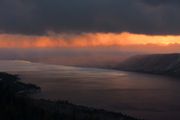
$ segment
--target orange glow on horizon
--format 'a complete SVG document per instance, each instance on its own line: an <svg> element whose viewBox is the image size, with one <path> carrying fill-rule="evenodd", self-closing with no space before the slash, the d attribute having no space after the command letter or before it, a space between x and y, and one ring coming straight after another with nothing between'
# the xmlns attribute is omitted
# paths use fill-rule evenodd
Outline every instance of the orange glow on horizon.
<svg viewBox="0 0 180 120"><path fill-rule="evenodd" d="M158 35L154 35L134 34L126 32L125 32L123 33L118 33L120 34L114 33L88 33L79 35L57 34L53 35L37 36L17 35L5 34L0 34L0 48L47 48L66 47L101 47L120 46L139 45L146 45L151 44L156 45L165 46L173 44L180 44L180 35L178 36L168 35L164 36Z"/></svg>

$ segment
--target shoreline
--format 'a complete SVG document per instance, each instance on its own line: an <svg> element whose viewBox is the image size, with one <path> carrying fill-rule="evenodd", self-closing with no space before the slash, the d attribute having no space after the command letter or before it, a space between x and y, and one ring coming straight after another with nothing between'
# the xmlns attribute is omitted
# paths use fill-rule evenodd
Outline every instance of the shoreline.
<svg viewBox="0 0 180 120"><path fill-rule="evenodd" d="M114 112L102 109L98 109L79 105L72 104L67 101L63 101L57 100L59 101L54 101L43 99L36 99L29 97L29 94L32 94L31 90L35 92L36 90L39 91L40 89L38 86L30 84L21 83L20 79L17 75L13 75L6 73L4 73L0 72L0 79L1 77L0 86L1 91L0 93L1 97L0 102L1 106L0 110L0 114L4 113L3 114L3 116L4 120L8 119L10 117L15 116L17 116L10 120L16 120L21 119L25 116L28 120L29 119L33 116L31 115L37 114L35 115L33 120L40 119L35 117L46 118L55 118L50 120L60 120L58 119L65 120L85 120L83 119L90 120L140 120L121 113L119 112ZM11 111L4 109L8 107L10 109L15 109ZM34 112L34 109L38 109L39 113ZM13 112L14 110L19 112ZM21 93L19 95L19 92L23 92ZM5 90L3 86L5 86ZM43 114L40 112L44 112ZM20 113L20 115L16 115ZM26 112L29 111L28 113Z"/></svg>

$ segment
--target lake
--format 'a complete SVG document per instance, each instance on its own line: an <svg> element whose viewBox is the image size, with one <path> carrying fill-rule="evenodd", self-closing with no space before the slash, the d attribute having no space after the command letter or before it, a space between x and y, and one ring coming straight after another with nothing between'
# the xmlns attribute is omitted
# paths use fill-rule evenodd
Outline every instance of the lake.
<svg viewBox="0 0 180 120"><path fill-rule="evenodd" d="M54 65L50 65L38 63L33 63L25 61L0 61L0 71L7 72L15 74L19 74L23 82L36 84L42 88L42 92L37 94L33 95L33 97L38 98L44 98L54 100L67 100L75 104L84 105L97 108L101 108L114 111L118 111L138 118L143 118L147 120L180 120L180 80L175 78L168 77L155 75L144 74L112 70L89 68L72 67L66 66Z"/></svg>

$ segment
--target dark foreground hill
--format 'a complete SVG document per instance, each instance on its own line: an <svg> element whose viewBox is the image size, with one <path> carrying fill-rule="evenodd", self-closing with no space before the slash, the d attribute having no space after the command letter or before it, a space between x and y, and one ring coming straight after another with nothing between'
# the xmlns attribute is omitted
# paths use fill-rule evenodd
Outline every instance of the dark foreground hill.
<svg viewBox="0 0 180 120"><path fill-rule="evenodd" d="M32 93L37 92L41 89L40 88L34 85L21 83L18 76L5 73L0 73L0 120L138 120L136 119L120 113L111 112L103 110L99 110L87 107L75 105L70 103L66 101L60 101L54 102L47 100L42 100L44 99L39 100L28 97L28 94Z"/></svg>
<svg viewBox="0 0 180 120"><path fill-rule="evenodd" d="M139 55L132 57L128 58L128 59L122 62L114 68L117 69L129 71L142 72L157 74L167 75L169 76L180 77L180 54L153 54L151 55Z"/></svg>

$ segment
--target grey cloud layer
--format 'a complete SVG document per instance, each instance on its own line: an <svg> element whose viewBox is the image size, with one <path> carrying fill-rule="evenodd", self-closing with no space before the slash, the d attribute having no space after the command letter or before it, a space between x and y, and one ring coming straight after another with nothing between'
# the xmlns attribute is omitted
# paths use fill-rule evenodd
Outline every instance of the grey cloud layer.
<svg viewBox="0 0 180 120"><path fill-rule="evenodd" d="M179 0L29 0L0 0L0 32L12 33L29 34L43 34L48 31L59 32L120 32L126 31L135 33L156 34L180 34L180 14L177 12L180 11L180 4Z"/></svg>
<svg viewBox="0 0 180 120"><path fill-rule="evenodd" d="M170 4L179 4L180 2L180 0L142 0L142 2L144 2L148 4L155 5L162 5L167 4L165 5Z"/></svg>

